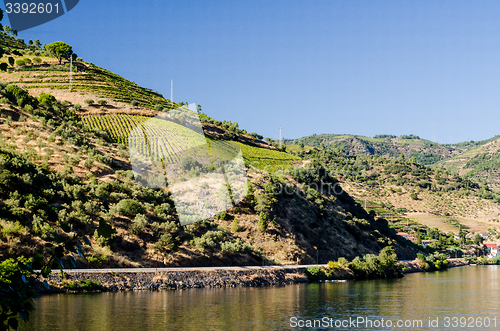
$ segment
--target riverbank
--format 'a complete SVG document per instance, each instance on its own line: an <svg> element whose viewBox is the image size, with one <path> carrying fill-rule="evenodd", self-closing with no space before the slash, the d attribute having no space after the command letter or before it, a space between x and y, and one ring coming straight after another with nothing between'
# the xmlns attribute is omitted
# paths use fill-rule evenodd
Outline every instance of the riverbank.
<svg viewBox="0 0 500 331"><path fill-rule="evenodd" d="M71 283L75 284L88 279L101 285L101 289L95 288L93 290L112 291L145 290L178 289L209 287L225 287L248 286L248 287L278 285L306 282L305 269L293 268L286 269L260 269L238 270L215 270L166 271L114 271L100 272L96 271L88 272L71 271L64 274L56 273L52 274L48 280L51 290L40 288L40 292L71 292L75 289L67 289Z"/></svg>
<svg viewBox="0 0 500 331"><path fill-rule="evenodd" d="M205 269L199 270L193 269L170 271L148 269L144 270L140 269L133 270L129 269L108 271L102 271L98 270L86 271L71 270L63 274L53 273L48 280L50 287L49 291L41 285L37 288L41 292L73 292L82 290L89 291L116 291L176 289L211 287L228 287L245 286L250 287L280 285L308 282L305 267L281 269L273 268L256 268L240 269L236 268L230 269ZM416 260L402 262L405 274L419 272L425 272ZM449 259L449 268L463 266L468 264L464 259ZM354 279L343 270L337 270L334 279ZM78 288L80 282L90 280L95 284L101 285L91 288Z"/></svg>
<svg viewBox="0 0 500 331"><path fill-rule="evenodd" d="M425 272L425 271L420 265L420 261L416 259L411 261L400 262L404 267L403 273L405 274L419 272ZM468 265L468 262L461 258L456 258L452 259L448 259L448 268L450 268L464 266Z"/></svg>

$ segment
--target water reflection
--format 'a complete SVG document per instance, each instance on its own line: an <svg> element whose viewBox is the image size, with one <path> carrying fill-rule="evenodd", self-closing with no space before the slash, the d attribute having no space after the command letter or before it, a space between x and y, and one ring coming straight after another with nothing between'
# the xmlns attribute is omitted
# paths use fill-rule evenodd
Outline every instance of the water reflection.
<svg viewBox="0 0 500 331"><path fill-rule="evenodd" d="M500 329L499 267L494 266L456 268L445 272L407 275L404 279L365 281L342 283L303 284L278 287L256 288L200 289L153 292L146 291L68 295L50 295L39 298L36 310L32 315L30 322L22 330L236 330L289 330L292 315L302 320L323 318L344 319L361 317L373 319L400 320L420 319L424 321L424 328L410 328L414 330L462 330L458 328L445 328L442 324L437 328L428 328L428 319L451 317L498 317L497 326L489 329ZM348 330L373 330L374 328L359 327ZM474 327L463 330L482 330Z"/></svg>

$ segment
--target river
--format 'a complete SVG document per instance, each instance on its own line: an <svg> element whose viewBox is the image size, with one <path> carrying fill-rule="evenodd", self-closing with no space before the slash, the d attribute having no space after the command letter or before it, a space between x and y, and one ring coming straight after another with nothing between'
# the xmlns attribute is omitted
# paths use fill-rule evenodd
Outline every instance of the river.
<svg viewBox="0 0 500 331"><path fill-rule="evenodd" d="M62 294L46 295L38 298L36 308L27 324L21 330L138 330L142 331L161 330L374 330L500 330L500 266L466 266L442 272L408 274L403 279L356 281L341 283L322 283L289 285L280 287L196 289L169 291L145 291L80 294Z"/></svg>

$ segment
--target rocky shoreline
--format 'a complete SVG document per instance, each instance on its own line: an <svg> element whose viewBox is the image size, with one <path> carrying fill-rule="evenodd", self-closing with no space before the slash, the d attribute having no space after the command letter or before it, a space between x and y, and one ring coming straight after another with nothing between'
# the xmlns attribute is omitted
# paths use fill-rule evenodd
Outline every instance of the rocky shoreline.
<svg viewBox="0 0 500 331"><path fill-rule="evenodd" d="M414 261L409 261L401 262L404 266L404 274L410 273L421 272L425 272L425 270L424 269L420 267L418 260L412 260ZM464 266L470 264L463 259L461 258L455 258L453 259L448 259L448 268L450 268Z"/></svg>
<svg viewBox="0 0 500 331"><path fill-rule="evenodd" d="M38 283L38 291L44 293L94 291L121 291L144 290L159 290L166 289L171 290L192 288L215 287L228 287L245 286L250 287L263 286L282 285L309 282L306 275L306 269L302 268L276 269L264 269L232 270L197 270L181 271L146 271L138 269L137 271L97 271L89 272L73 270L66 272L62 275L54 272L47 280L51 289L47 289ZM425 272L419 265L417 260L401 262L404 266L404 273ZM88 280L101 285L93 288L69 288L71 283L78 285ZM464 259L449 259L449 268L463 266L468 264ZM334 279L349 279L344 272Z"/></svg>
<svg viewBox="0 0 500 331"><path fill-rule="evenodd" d="M56 273L52 274L47 281L50 286L49 290L41 287L38 289L42 292L75 292L74 288L69 290L66 286L72 282L86 281L88 278L94 282L99 282L101 287L92 290L107 291L153 290L169 289L172 290L190 288L213 287L227 287L246 286L250 287L261 286L280 285L307 282L307 278L305 274L305 269L298 269L261 269L239 270L214 270L192 271L148 271L120 272L84 272L72 271L64 274Z"/></svg>

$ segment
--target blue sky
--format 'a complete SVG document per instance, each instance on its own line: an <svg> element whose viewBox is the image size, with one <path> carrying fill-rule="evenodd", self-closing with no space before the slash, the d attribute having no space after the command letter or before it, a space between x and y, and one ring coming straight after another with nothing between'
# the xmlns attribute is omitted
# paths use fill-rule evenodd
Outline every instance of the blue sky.
<svg viewBox="0 0 500 331"><path fill-rule="evenodd" d="M286 138L296 138L316 133L346 133L370 136L377 134L415 134L427 139L445 143L487 139L499 133L500 88L500 2L493 1L183 1L82 0L73 10L58 19L18 34L26 40L39 38L43 44L60 40L69 43L80 57L170 97L170 80L174 79L174 100L200 103L204 112L217 119L237 121L241 127L277 139L280 125Z"/></svg>

